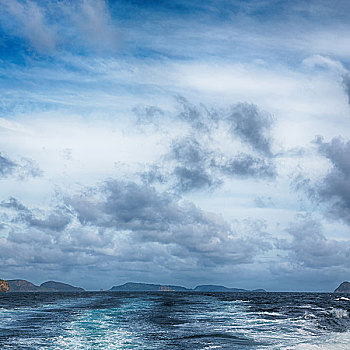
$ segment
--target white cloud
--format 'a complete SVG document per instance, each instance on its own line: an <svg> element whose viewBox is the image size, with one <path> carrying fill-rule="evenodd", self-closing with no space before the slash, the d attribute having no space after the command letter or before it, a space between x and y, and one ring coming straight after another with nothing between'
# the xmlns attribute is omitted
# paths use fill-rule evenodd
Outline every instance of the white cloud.
<svg viewBox="0 0 350 350"><path fill-rule="evenodd" d="M29 0L22 2L15 0L9 1L1 0L0 5L3 10L0 16L1 21L4 25L17 36L22 36L27 39L32 47L40 52L49 52L54 50L56 45L56 35L55 28L47 22L45 10L33 1Z"/></svg>

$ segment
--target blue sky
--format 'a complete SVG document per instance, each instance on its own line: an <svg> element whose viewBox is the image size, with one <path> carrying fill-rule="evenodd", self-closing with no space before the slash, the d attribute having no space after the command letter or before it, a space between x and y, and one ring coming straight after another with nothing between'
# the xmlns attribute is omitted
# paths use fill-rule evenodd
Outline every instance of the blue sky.
<svg viewBox="0 0 350 350"><path fill-rule="evenodd" d="M201 283L285 291L289 290L328 291L350 277L350 196L349 192L350 150L350 75L349 71L350 49L349 3L345 1L232 1L70 1L0 0L0 251L0 271L3 278L24 278L38 283L50 279L60 280L90 289L106 288L129 281L179 284L191 287Z"/></svg>

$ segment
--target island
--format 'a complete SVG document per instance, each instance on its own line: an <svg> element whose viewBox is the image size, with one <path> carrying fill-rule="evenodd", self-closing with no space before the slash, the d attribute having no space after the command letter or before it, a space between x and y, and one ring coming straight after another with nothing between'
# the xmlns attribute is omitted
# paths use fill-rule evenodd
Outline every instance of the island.
<svg viewBox="0 0 350 350"><path fill-rule="evenodd" d="M198 285L200 286L196 286L193 290L195 291L202 292L265 292L267 291L263 289L245 290L247 289L233 288L228 288L224 286L218 285Z"/></svg>
<svg viewBox="0 0 350 350"><path fill-rule="evenodd" d="M344 282L342 282L334 291L334 293L350 293L350 283L346 281Z"/></svg>
<svg viewBox="0 0 350 350"><path fill-rule="evenodd" d="M135 292L136 291L145 292L166 291L190 291L190 289L184 287L178 286L166 285L154 284L140 283L128 282L122 285L114 286L109 290L112 291L131 291Z"/></svg>
<svg viewBox="0 0 350 350"><path fill-rule="evenodd" d="M49 281L42 283L39 287L31 282L25 280L17 279L14 280L8 280L7 283L9 287L9 292L82 292L86 291L82 288L76 287L65 283L53 281Z"/></svg>
<svg viewBox="0 0 350 350"><path fill-rule="evenodd" d="M108 291L131 292L167 292L171 291L180 292L267 292L263 289L250 290L235 288L229 288L219 285L199 285L193 289L187 288L181 286L171 285L152 284L142 283L128 282L122 285L114 286Z"/></svg>
<svg viewBox="0 0 350 350"><path fill-rule="evenodd" d="M114 286L107 291L116 292L199 292L197 293L228 292L244 293L251 292L267 292L263 289L259 289L249 290L237 288L230 288L220 285L199 285L192 289L181 286L175 285L152 284L146 283L128 282L121 285ZM7 280L0 279L0 292L45 292L49 293L62 292L86 292L83 288L73 286L65 283L54 281L48 281L38 285L26 280L19 279ZM101 292L106 292L102 289L100 289Z"/></svg>

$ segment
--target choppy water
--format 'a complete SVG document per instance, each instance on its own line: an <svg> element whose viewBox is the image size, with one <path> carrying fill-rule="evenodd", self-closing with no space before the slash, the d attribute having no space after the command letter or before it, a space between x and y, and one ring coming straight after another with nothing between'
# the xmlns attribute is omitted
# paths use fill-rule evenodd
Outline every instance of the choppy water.
<svg viewBox="0 0 350 350"><path fill-rule="evenodd" d="M6 349L245 349L350 349L350 297L332 294L297 293L151 293L88 292L80 294L64 293L49 294L43 293L9 293L0 295L0 349Z"/></svg>

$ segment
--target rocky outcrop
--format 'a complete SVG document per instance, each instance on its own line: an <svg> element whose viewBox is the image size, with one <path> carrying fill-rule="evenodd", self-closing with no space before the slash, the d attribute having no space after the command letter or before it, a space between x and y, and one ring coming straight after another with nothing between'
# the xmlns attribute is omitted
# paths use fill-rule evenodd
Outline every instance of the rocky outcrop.
<svg viewBox="0 0 350 350"><path fill-rule="evenodd" d="M83 292L85 289L72 286L68 284L52 281L45 282L38 286L28 281L24 280L9 280L8 283L11 292Z"/></svg>
<svg viewBox="0 0 350 350"><path fill-rule="evenodd" d="M346 281L344 282L342 282L334 291L334 293L350 293L350 283Z"/></svg>
<svg viewBox="0 0 350 350"><path fill-rule="evenodd" d="M7 292L11 289L10 288L8 284L5 280L1 279L0 280L0 292Z"/></svg>

